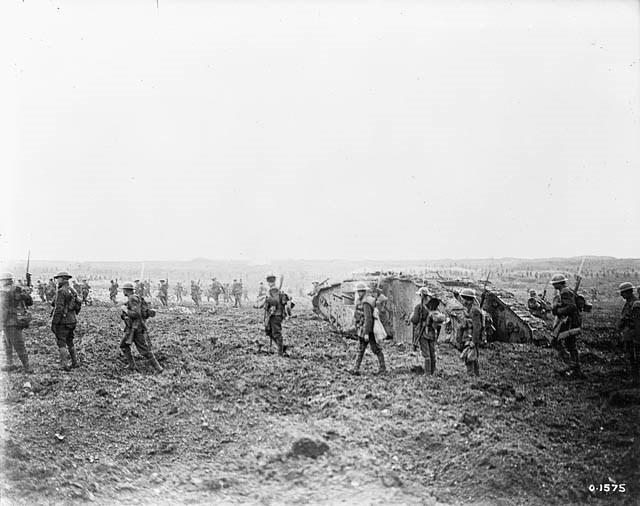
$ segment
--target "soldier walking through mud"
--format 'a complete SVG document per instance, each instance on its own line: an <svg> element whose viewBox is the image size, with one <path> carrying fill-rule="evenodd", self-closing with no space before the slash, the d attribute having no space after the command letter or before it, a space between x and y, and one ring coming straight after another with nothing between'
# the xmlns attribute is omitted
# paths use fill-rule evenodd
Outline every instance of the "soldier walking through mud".
<svg viewBox="0 0 640 506"><path fill-rule="evenodd" d="M161 303L164 307L168 307L168 295L169 287L168 283L164 280L160 280L160 283L158 287L158 297Z"/></svg>
<svg viewBox="0 0 640 506"><path fill-rule="evenodd" d="M558 293L554 297L551 310L552 314L556 316L553 331L552 347L557 351L560 358L568 367L558 372L572 379L579 378L583 379L584 375L581 370L579 355L577 347L577 337L581 331L582 319L576 301L576 295L567 285L567 278L562 274L555 274L551 279L550 283ZM580 277L576 276L579 284Z"/></svg>
<svg viewBox="0 0 640 506"><path fill-rule="evenodd" d="M86 278L85 278L80 285L80 292L82 296L82 303L85 305L92 305L92 301L89 296L89 295L91 288Z"/></svg>
<svg viewBox="0 0 640 506"><path fill-rule="evenodd" d="M52 305L52 323L51 328L55 336L59 352L60 367L64 370L69 370L68 362L71 357L71 368L77 368L79 365L77 354L74 343L74 333L77 323L77 317L82 305L82 300L76 290L69 285L69 280L72 276L66 271L60 271L54 277L58 286Z"/></svg>
<svg viewBox="0 0 640 506"><path fill-rule="evenodd" d="M51 277L46 286L45 291L46 302L50 304L53 300L57 289L56 284L53 278L52 279Z"/></svg>
<svg viewBox="0 0 640 506"><path fill-rule="evenodd" d="M356 285L357 297L355 301L354 323L359 342L359 348L358 353L354 367L350 372L355 375L360 375L360 367L367 347L370 346L373 353L377 356L379 364L378 374L382 374L386 372L386 367L383 353L376 340L373 328L374 324L373 311L375 307L375 301L372 296L367 295L367 286L361 282Z"/></svg>
<svg viewBox="0 0 640 506"><path fill-rule="evenodd" d="M14 278L12 273L1 273L0 278L0 319L4 336L6 363L5 371L14 371L13 356L14 349L22 364L23 372L29 374L34 372L30 366L23 335L23 330L27 328L30 320L26 308L33 305L32 298L27 289L14 285Z"/></svg>
<svg viewBox="0 0 640 506"><path fill-rule="evenodd" d="M231 292L232 295L234 300L234 306L232 307L237 307L241 308L242 306L241 302L242 296L242 286L235 278L233 281Z"/></svg>
<svg viewBox="0 0 640 506"><path fill-rule="evenodd" d="M223 290L222 284L215 277L211 279L212 282L210 286L210 292L215 302L216 306L220 305L219 304L219 297Z"/></svg>
<svg viewBox="0 0 640 506"><path fill-rule="evenodd" d="M268 337L276 343L280 357L285 355L286 347L283 342L282 327L283 320L286 316L286 306L288 298L275 284L276 280L275 274L270 273L266 276L266 280L269 286L264 305L264 312L265 332Z"/></svg>
<svg viewBox="0 0 640 506"><path fill-rule="evenodd" d="M436 368L436 342L438 333L437 322L434 314L440 303L439 299L435 298L429 291L427 287L422 287L417 293L421 298L421 302L415 306L410 320L413 325L413 346L415 351L419 347L424 360L424 369L425 375L431 375L435 374Z"/></svg>
<svg viewBox="0 0 640 506"><path fill-rule="evenodd" d="M146 321L150 317L155 316L155 311L149 308L147 303L142 296L134 294L135 287L132 283L128 282L123 284L123 293L127 299L121 310L121 318L125 323L124 336L121 342L120 347L127 361L127 369L132 371L137 369L131 350L131 345L134 344L141 356L148 359L148 360L158 374L163 370L152 351Z"/></svg>
<svg viewBox="0 0 640 506"><path fill-rule="evenodd" d="M177 282L175 287L174 289L176 297L176 302L179 303L183 302L183 298L184 288L181 282Z"/></svg>
<svg viewBox="0 0 640 506"><path fill-rule="evenodd" d="M45 285L39 280L38 279L37 286L37 291L40 298L41 302L46 302L45 289Z"/></svg>
<svg viewBox="0 0 640 506"><path fill-rule="evenodd" d="M191 281L191 285L190 289L191 293L191 297L196 306L196 307L200 307L201 297L201 287L193 281Z"/></svg>
<svg viewBox="0 0 640 506"><path fill-rule="evenodd" d="M469 375L479 376L479 347L482 340L483 314L480 308L473 289L469 288L465 288L460 291L460 297L463 307L463 322L459 329L461 335L458 341L463 344L463 349L461 357L465 364Z"/></svg>
<svg viewBox="0 0 640 506"><path fill-rule="evenodd" d="M640 300L634 294L634 286L629 282L624 282L619 285L618 292L625 302L618 325L618 329L622 334L622 339L623 345L628 356L631 368L632 379L634 386L640 385Z"/></svg>
<svg viewBox="0 0 640 506"><path fill-rule="evenodd" d="M109 292L109 296L111 301L114 305L118 303L116 299L118 291L119 286L117 282L118 281L111 280L110 283Z"/></svg>

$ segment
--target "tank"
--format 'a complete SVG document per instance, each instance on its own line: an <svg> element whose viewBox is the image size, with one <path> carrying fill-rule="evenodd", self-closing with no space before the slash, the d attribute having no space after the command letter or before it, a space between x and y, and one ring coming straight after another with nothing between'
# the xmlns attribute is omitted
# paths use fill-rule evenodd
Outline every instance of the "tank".
<svg viewBox="0 0 640 506"><path fill-rule="evenodd" d="M447 322L443 326L439 337L441 341L455 343L458 328L462 321L463 306L456 298L454 294L464 288L474 288L479 299L484 289L479 283L469 280L426 280L405 276L388 275L384 276L366 275L357 279L352 279L322 287L317 291L314 311L330 323L335 331L347 334L354 334L355 285L359 282L365 282L373 295L382 294L387 298L381 309L381 320L390 338L402 343L412 343L412 327L410 320L413 309L421 300L416 291L424 285L440 300L439 310L447 315ZM526 306L517 301L514 295L507 291L488 286L484 298L482 309L491 316L495 330L490 340L516 343L543 342L547 340L545 327L543 322L529 313Z"/></svg>

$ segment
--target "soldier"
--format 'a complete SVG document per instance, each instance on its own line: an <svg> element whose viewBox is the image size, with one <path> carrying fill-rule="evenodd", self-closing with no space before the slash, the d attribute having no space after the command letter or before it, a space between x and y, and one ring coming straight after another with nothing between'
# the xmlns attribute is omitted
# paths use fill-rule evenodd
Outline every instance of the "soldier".
<svg viewBox="0 0 640 506"><path fill-rule="evenodd" d="M6 360L6 366L4 370L9 371L14 370L13 359L13 351L15 351L22 364L23 372L29 374L34 372L30 366L23 335L23 329L28 327L28 322L24 323L21 320L20 315L26 313L26 306L33 306L33 300L27 290L13 284L13 274L7 272L0 274L0 321L3 329Z"/></svg>
<svg viewBox="0 0 640 506"><path fill-rule="evenodd" d="M69 280L72 276L66 271L60 271L54 277L58 285L57 291L52 304L53 308L52 315L52 324L51 328L56 337L57 344L59 351L60 365L63 370L69 370L68 362L69 356L71 359L71 368L77 368L79 364L76 351L74 345L74 333L77 323L77 315L81 309L82 301L77 291L69 285Z"/></svg>
<svg viewBox="0 0 640 506"><path fill-rule="evenodd" d="M222 292L222 285L216 278L212 278L214 279L211 279L211 295L216 302L216 306L221 303L220 302L220 295Z"/></svg>
<svg viewBox="0 0 640 506"><path fill-rule="evenodd" d="M86 278L85 278L80 285L81 294L82 296L82 300L83 304L87 305L91 305L92 303L91 298L90 300L89 295L91 288Z"/></svg>
<svg viewBox="0 0 640 506"><path fill-rule="evenodd" d="M244 302L250 302L249 300L248 293L248 289L245 285L244 287L242 280L240 280L240 285L242 289L242 298Z"/></svg>
<svg viewBox="0 0 640 506"><path fill-rule="evenodd" d="M160 283L158 287L158 296L163 306L166 307L168 306L168 293L169 287L165 280L160 280Z"/></svg>
<svg viewBox="0 0 640 506"><path fill-rule="evenodd" d="M598 292L597 287L593 286L591 290L591 296L593 301L598 301Z"/></svg>
<svg viewBox="0 0 640 506"><path fill-rule="evenodd" d="M134 294L135 287L132 283L128 282L123 284L123 292L127 300L121 309L121 317L125 323L124 336L121 342L120 347L124 354L127 361L127 369L132 371L137 369L131 350L131 344L135 344L140 355L148 359L156 372L161 373L163 369L158 362L155 356L151 350L151 343L148 335L146 321L150 317L155 316L155 311L149 308L147 303L143 297Z"/></svg>
<svg viewBox="0 0 640 506"><path fill-rule="evenodd" d="M436 311L440 301L431 294L427 287L422 287L417 293L421 298L421 302L415 306L413 313L410 320L413 325L413 346L415 351L419 347L424 360L424 365L425 375L431 375L435 374L436 366L436 352L435 345L438 333L438 322L436 322L432 313Z"/></svg>
<svg viewBox="0 0 640 506"><path fill-rule="evenodd" d="M231 295L231 290L229 282L223 285L223 299L225 303L228 303L230 301Z"/></svg>
<svg viewBox="0 0 640 506"><path fill-rule="evenodd" d="M549 308L545 301L539 298L538 297L535 290L531 289L529 293L530 296L527 302L527 306L529 310L532 315L542 319L547 319L547 315Z"/></svg>
<svg viewBox="0 0 640 506"><path fill-rule="evenodd" d="M110 282L109 293L110 299L115 305L117 302L116 298L117 296L119 286L117 282L118 281L111 280Z"/></svg>
<svg viewBox="0 0 640 506"><path fill-rule="evenodd" d="M267 290L262 281L261 281L259 285L258 292L258 298L260 298L266 296Z"/></svg>
<svg viewBox="0 0 640 506"><path fill-rule="evenodd" d="M465 363L469 375L479 376L479 346L482 340L482 328L483 316L482 311L478 305L474 290L469 288L465 288L460 291L459 295L463 306L463 320L462 324L459 328L460 335L458 339L463 345L463 350L461 357Z"/></svg>
<svg viewBox="0 0 640 506"><path fill-rule="evenodd" d="M197 308L198 307L200 306L201 296L201 287L193 281L191 281L191 297Z"/></svg>
<svg viewBox="0 0 640 506"><path fill-rule="evenodd" d="M45 295L47 304L52 302L55 295L56 289L56 285L53 279L54 278L50 278L45 288Z"/></svg>
<svg viewBox="0 0 640 506"><path fill-rule="evenodd" d="M242 285L235 279L234 278L231 291L234 301L234 307L241 307L242 289Z"/></svg>
<svg viewBox="0 0 640 506"><path fill-rule="evenodd" d="M141 298L144 294L144 286L142 282L138 279L134 279L134 288L135 294L141 296Z"/></svg>
<svg viewBox="0 0 640 506"><path fill-rule="evenodd" d="M622 334L623 344L629 357L631 368L633 384L637 386L640 382L640 300L633 294L634 288L630 282L624 282L619 285L618 291L620 295L625 301L622 311L618 327Z"/></svg>
<svg viewBox="0 0 640 506"><path fill-rule="evenodd" d="M176 299L177 303L181 303L183 300L184 287L183 287L181 282L178 282L175 287L174 290L176 295Z"/></svg>
<svg viewBox="0 0 640 506"><path fill-rule="evenodd" d="M275 286L276 277L274 273L269 273L266 278L269 286L264 305L264 311L265 331L267 336L275 342L278 348L278 353L281 357L285 355L286 347L283 343L282 328L282 323L286 315L286 305L288 301L288 297Z"/></svg>
<svg viewBox="0 0 640 506"><path fill-rule="evenodd" d="M560 372L570 378L584 378L581 368L577 346L577 336L580 332L582 321L576 302L575 295L571 289L566 286L567 278L562 274L555 274L551 279L551 284L558 293L554 297L551 310L552 314L556 316L554 324L552 346L556 349L561 360L566 363L567 368Z"/></svg>
<svg viewBox="0 0 640 506"><path fill-rule="evenodd" d="M45 290L45 286L39 279L37 282L37 291L40 298L41 302L46 302Z"/></svg>
<svg viewBox="0 0 640 506"><path fill-rule="evenodd" d="M377 344L373 328L374 323L373 312L375 305L373 297L367 295L367 286L361 282L356 285L357 297L355 303L355 310L354 314L355 326L359 341L359 349L354 368L350 371L353 375L360 375L359 371L367 346L370 346L373 353L377 356L379 363L378 375L386 372L386 367L383 353Z"/></svg>

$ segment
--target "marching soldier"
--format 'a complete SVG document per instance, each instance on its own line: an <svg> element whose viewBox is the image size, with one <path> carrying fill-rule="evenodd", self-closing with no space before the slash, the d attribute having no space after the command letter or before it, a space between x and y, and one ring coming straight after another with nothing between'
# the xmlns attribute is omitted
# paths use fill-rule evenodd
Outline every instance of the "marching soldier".
<svg viewBox="0 0 640 506"><path fill-rule="evenodd" d="M41 302L46 302L45 290L45 286L39 279L37 282L37 291L40 298Z"/></svg>
<svg viewBox="0 0 640 506"><path fill-rule="evenodd" d="M234 299L234 307L242 307L241 301L242 295L242 285L235 279L234 278L232 286L231 293Z"/></svg>
<svg viewBox="0 0 640 506"><path fill-rule="evenodd" d="M80 285L80 291L82 296L82 300L83 304L87 305L91 305L91 300L89 299L89 295L91 288L86 278L85 278Z"/></svg>
<svg viewBox="0 0 640 506"><path fill-rule="evenodd" d="M562 361L566 363L568 368L561 372L571 378L584 378L581 368L577 346L577 336L581 332L582 319L577 306L575 294L566 284L568 279L562 274L556 274L551 279L551 284L558 293L553 300L551 311L556 317L553 331L554 335L552 345L557 352Z"/></svg>
<svg viewBox="0 0 640 506"><path fill-rule="evenodd" d="M121 310L121 318L125 322L124 337L121 342L120 347L124 354L127 361L127 369L132 371L137 369L131 350L131 345L134 344L141 356L147 358L157 373L164 371L151 350L151 343L148 334L146 320L150 317L155 316L155 311L149 308L148 304L142 296L134 294L135 287L132 283L128 282L123 284L123 293L127 299Z"/></svg>
<svg viewBox="0 0 640 506"><path fill-rule="evenodd" d="M217 306L219 305L219 297L223 290L222 284L214 277L213 279L212 277L212 282L210 288L211 294Z"/></svg>
<svg viewBox="0 0 640 506"><path fill-rule="evenodd" d="M436 366L436 352L435 345L438 333L438 323L431 312L436 310L440 301L431 294L427 287L421 287L417 294L421 297L421 302L415 306L413 313L410 320L413 325L413 342L414 350L419 347L424 360L424 365L425 375L431 375L435 374Z"/></svg>
<svg viewBox="0 0 640 506"><path fill-rule="evenodd" d="M483 314L477 302L474 289L465 288L460 291L459 295L464 309L463 316L463 322L458 331L462 333L459 340L463 345L463 350L461 357L465 363L469 375L479 376L479 346L482 340L482 330Z"/></svg>
<svg viewBox="0 0 640 506"><path fill-rule="evenodd" d="M355 302L355 311L354 316L356 332L359 340L359 349L355 365L351 372L353 375L359 375L359 371L367 346L371 346L371 351L377 356L379 363L378 375L386 372L386 367L383 353L377 343L373 329L374 322L373 313L375 305L375 301L372 297L367 295L367 286L361 282L356 285L357 298Z"/></svg>
<svg viewBox="0 0 640 506"><path fill-rule="evenodd" d="M111 280L109 290L110 301L111 300L115 305L117 302L116 298L117 296L119 286L117 282L118 281Z"/></svg>
<svg viewBox="0 0 640 506"><path fill-rule="evenodd" d="M69 280L72 276L66 271L60 271L54 277L58 285L58 287L52 304L53 308L52 315L52 330L56 338L57 344L59 351L60 365L63 370L69 370L68 359L71 358L71 368L75 368L79 367L78 359L74 344L74 333L77 323L77 315L81 309L82 301L77 291L69 285Z"/></svg>
<svg viewBox="0 0 640 506"><path fill-rule="evenodd" d="M264 313L265 329L266 335L275 342L278 348L278 354L284 357L286 347L283 343L282 328L282 323L286 315L286 306L289 298L275 285L276 277L274 273L269 273L266 278L269 286L264 305Z"/></svg>
<svg viewBox="0 0 640 506"><path fill-rule="evenodd" d="M144 284L139 279L135 279L137 280L134 280L134 286L135 294L141 296L145 295L144 294Z"/></svg>
<svg viewBox="0 0 640 506"><path fill-rule="evenodd" d="M197 308L198 307L200 306L201 296L201 290L200 286L193 281L191 281L191 297Z"/></svg>
<svg viewBox="0 0 640 506"><path fill-rule="evenodd" d="M634 385L640 384L640 370L639 366L640 358L640 300L634 294L634 288L632 284L628 282L624 282L619 285L618 292L625 301L621 314L620 320L618 324L618 328L622 333L622 340L629 357L631 368L632 378Z"/></svg>
<svg viewBox="0 0 640 506"><path fill-rule="evenodd" d="M176 296L176 302L180 304L183 300L184 287L183 287L181 282L178 282L175 287L174 289Z"/></svg>
<svg viewBox="0 0 640 506"><path fill-rule="evenodd" d="M53 278L52 279L51 277L46 286L45 291L46 302L50 304L53 300L57 289L56 284Z"/></svg>
<svg viewBox="0 0 640 506"><path fill-rule="evenodd" d="M168 284L164 281L166 280L160 280L160 284L158 288L158 296L163 306L166 307L168 306L168 288L169 290Z"/></svg>
<svg viewBox="0 0 640 506"><path fill-rule="evenodd" d="M13 357L14 349L22 364L23 372L28 374L33 373L33 369L29 366L29 361L22 332L28 326L28 322L24 323L20 321L19 313L26 313L26 307L34 305L31 295L25 290L20 287L13 284L13 274L9 273L2 273L0 276L0 321L3 329L6 360L6 371L14 370Z"/></svg>

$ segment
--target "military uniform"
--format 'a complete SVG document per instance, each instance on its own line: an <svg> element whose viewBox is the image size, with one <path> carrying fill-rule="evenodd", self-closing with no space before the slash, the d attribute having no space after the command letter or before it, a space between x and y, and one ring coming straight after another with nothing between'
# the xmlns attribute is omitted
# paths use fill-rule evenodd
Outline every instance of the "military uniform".
<svg viewBox="0 0 640 506"><path fill-rule="evenodd" d="M83 304L88 305L90 304L89 295L91 288L87 281L85 280L80 286Z"/></svg>
<svg viewBox="0 0 640 506"><path fill-rule="evenodd" d="M547 319L547 307L537 296L533 296L528 299L527 304L529 311L532 315L542 319Z"/></svg>
<svg viewBox="0 0 640 506"><path fill-rule="evenodd" d="M77 323L77 314L80 310L82 301L76 290L69 285L68 280L60 281L53 301L52 322L51 328L55 336L59 352L60 364L63 369L68 369L67 363L70 356L71 359L71 367L75 368L79 366L77 355L74 344L74 333Z"/></svg>
<svg viewBox="0 0 640 506"><path fill-rule="evenodd" d="M20 310L33 305L33 300L29 293L20 287L12 285L4 285L0 290L0 319L4 335L4 340L7 368L9 370L13 369L13 351L15 350L23 366L23 371L27 373L33 372L30 366L23 335L23 327L18 325L17 317Z"/></svg>
<svg viewBox="0 0 640 506"><path fill-rule="evenodd" d="M183 300L183 295L184 289L181 283L179 282L178 282L175 287L176 301L178 302L182 302Z"/></svg>
<svg viewBox="0 0 640 506"><path fill-rule="evenodd" d="M111 284L109 288L109 292L110 300L115 304L117 303L116 296L117 298L118 289L119 287L117 282L111 281Z"/></svg>
<svg viewBox="0 0 640 506"><path fill-rule="evenodd" d="M210 287L211 293L212 296L217 306L219 303L219 297L220 293L224 290L220 282L215 279L213 279Z"/></svg>
<svg viewBox="0 0 640 506"><path fill-rule="evenodd" d="M632 377L635 384L640 383L640 301L635 295L631 294L626 300L622 310L618 327L622 334L623 341L631 365Z"/></svg>
<svg viewBox="0 0 640 506"><path fill-rule="evenodd" d="M55 282L51 279L50 279L46 286L45 291L46 302L51 303L53 300L55 296L57 289Z"/></svg>
<svg viewBox="0 0 640 506"><path fill-rule="evenodd" d="M482 341L483 317L483 313L477 303L473 302L471 305L463 304L463 319L462 324L459 328L460 335L458 339L463 345L462 359L465 363L468 375L479 376L479 346Z"/></svg>
<svg viewBox="0 0 640 506"><path fill-rule="evenodd" d="M551 345L556 349L561 360L567 364L569 371L578 376L582 375L577 344L577 336L582 324L582 319L576 303L575 295L570 288L563 286L553 300L552 312L557 318L554 328L554 337ZM566 332L566 337L560 336Z"/></svg>
<svg viewBox="0 0 640 506"><path fill-rule="evenodd" d="M352 372L358 374L367 346L371 346L371 351L377 356L379 363L379 372L382 373L386 371L386 367L383 353L376 340L373 328L374 323L373 312L375 305L375 300L370 296L366 295L361 298L358 298L355 303L354 314L355 327L359 342L359 349L354 368Z"/></svg>
<svg viewBox="0 0 640 506"><path fill-rule="evenodd" d="M269 291L266 297L264 306L265 314L265 327L266 335L272 339L276 344L278 348L278 355L283 356L285 347L283 343L282 324L285 317L286 294L282 293L278 288L272 287Z"/></svg>
<svg viewBox="0 0 640 506"><path fill-rule="evenodd" d="M155 314L153 310L149 310L143 297L134 294L127 296L127 300L122 309L121 316L125 323L124 336L120 344L120 346L126 358L128 369L135 370L135 364L131 350L131 344L135 344L136 347L141 356L147 358L157 372L161 372L162 368L151 350L151 343L149 339L146 321L149 317Z"/></svg>
<svg viewBox="0 0 640 506"><path fill-rule="evenodd" d="M232 286L232 295L234 299L234 307L241 307L242 289L242 285L238 282L234 282Z"/></svg>
<svg viewBox="0 0 640 506"><path fill-rule="evenodd" d="M45 286L42 282L38 281L37 286L37 291L40 298L41 302L46 302L45 290Z"/></svg>
<svg viewBox="0 0 640 506"><path fill-rule="evenodd" d="M436 326L430 311L425 303L421 303L416 305L410 320L413 325L413 345L415 350L419 347L424 360L425 374L434 374L436 369L436 352L435 345L437 337Z"/></svg>
<svg viewBox="0 0 640 506"><path fill-rule="evenodd" d="M191 297L196 306L198 307L200 306L201 296L201 290L200 286L193 282L192 281L191 288Z"/></svg>
<svg viewBox="0 0 640 506"><path fill-rule="evenodd" d="M165 282L161 282L158 288L158 296L163 306L168 306L168 293L169 287L167 283Z"/></svg>

